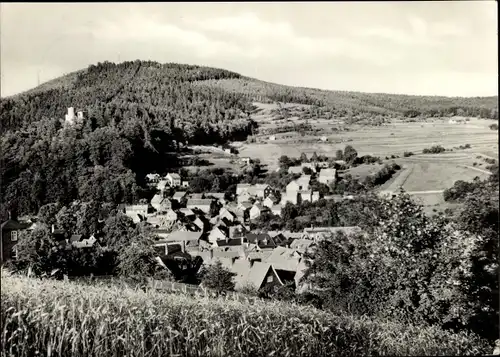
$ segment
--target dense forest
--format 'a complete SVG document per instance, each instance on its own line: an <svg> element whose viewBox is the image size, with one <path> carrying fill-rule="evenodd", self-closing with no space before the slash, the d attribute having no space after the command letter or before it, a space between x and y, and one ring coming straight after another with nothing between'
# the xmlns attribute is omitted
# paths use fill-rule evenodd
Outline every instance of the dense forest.
<svg viewBox="0 0 500 357"><path fill-rule="evenodd" d="M244 77L226 79L214 79L196 82L200 87L208 86L212 88L221 88L234 93L242 94L253 100L265 102L269 101L290 102L302 104L314 105L335 116L348 117L364 116L368 114L395 117L402 117L413 118L421 116L434 116L438 117L458 115L479 117L484 118L498 119L498 97L476 97L472 98L458 97L419 96L372 93L365 93L341 91L331 91L308 88L285 86Z"/></svg>
<svg viewBox="0 0 500 357"><path fill-rule="evenodd" d="M253 80L227 70L179 64L161 64L149 61L135 61L118 64L104 62L51 81L19 95L0 99L0 161L1 197L0 218L4 219L9 211L21 214L37 212L42 205L55 202L65 205L74 200L118 203L135 201L147 196L143 179L149 171L164 174L170 169L179 167L178 152L183 144L212 144L246 139L257 124L250 118L254 100L292 102L315 104L320 112L347 115L378 113L377 115L407 115L410 110L431 114L435 108L437 114L464 114L498 118L496 98L451 98L402 96L338 92L288 87ZM84 112L84 123L66 126L63 119L68 107Z"/></svg>

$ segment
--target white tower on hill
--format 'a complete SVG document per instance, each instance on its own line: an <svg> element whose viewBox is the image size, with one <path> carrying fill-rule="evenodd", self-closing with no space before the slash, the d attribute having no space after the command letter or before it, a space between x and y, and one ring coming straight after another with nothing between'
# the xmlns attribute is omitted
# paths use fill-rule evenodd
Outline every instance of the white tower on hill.
<svg viewBox="0 0 500 357"><path fill-rule="evenodd" d="M69 107L71 108L68 108L68 112L65 116L65 121L70 124L73 124L75 119L75 112L73 107Z"/></svg>

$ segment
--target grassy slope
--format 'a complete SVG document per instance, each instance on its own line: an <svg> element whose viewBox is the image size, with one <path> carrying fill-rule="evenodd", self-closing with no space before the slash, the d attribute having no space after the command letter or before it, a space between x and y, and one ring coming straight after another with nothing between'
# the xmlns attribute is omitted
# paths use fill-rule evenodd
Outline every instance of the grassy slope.
<svg viewBox="0 0 500 357"><path fill-rule="evenodd" d="M28 356L33 354L60 356L139 356L155 356L167 353L188 356L235 356L264 355L284 356L377 355L448 355L483 354L491 350L487 343L472 336L451 334L435 328L426 328L358 318L335 316L312 308L281 303L257 302L253 304L221 299L200 298L97 286L87 286L58 281L45 281L9 276L3 271L1 298L2 355Z"/></svg>

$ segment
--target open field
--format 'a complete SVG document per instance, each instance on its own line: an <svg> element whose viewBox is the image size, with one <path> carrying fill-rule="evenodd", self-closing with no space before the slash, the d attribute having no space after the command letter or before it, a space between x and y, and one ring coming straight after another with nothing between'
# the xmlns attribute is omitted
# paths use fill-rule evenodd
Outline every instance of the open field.
<svg viewBox="0 0 500 357"><path fill-rule="evenodd" d="M261 137L266 143L236 143L240 151L240 156L248 156L259 159L275 168L277 164L276 160L280 155L298 156L303 152L310 155L315 151L319 154L333 156L338 149L343 149L347 144L351 145L358 151L359 155L373 155L383 158L393 155L402 156L405 151L419 153L424 149L438 144L448 149L452 149L461 145L470 144L472 148L465 150L456 150L452 152L462 155L485 155L498 158L498 132L490 130L488 126L495 121L471 118L469 124L450 124L444 119L435 119L430 123L407 123L397 122L380 126L349 126L350 131L341 131L328 134L328 142L320 142L318 137L306 136L302 137L293 133L285 133L292 138L280 139L284 134L276 134L277 140L269 141L267 137ZM331 124L333 128L338 124Z"/></svg>
<svg viewBox="0 0 500 357"><path fill-rule="evenodd" d="M2 355L27 356L157 356L161 355L194 356L308 356L411 355L482 355L492 350L488 342L472 335L450 333L438 328L398 324L385 320L338 316L306 306L276 302L257 301L249 302L231 299L199 297L96 285L82 285L71 282L42 280L8 275L2 271L1 309Z"/></svg>

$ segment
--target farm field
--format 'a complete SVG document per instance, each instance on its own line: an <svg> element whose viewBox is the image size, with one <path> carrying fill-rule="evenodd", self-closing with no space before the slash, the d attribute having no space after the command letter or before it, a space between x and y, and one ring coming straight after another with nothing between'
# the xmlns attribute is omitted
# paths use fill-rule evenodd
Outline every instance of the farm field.
<svg viewBox="0 0 500 357"><path fill-rule="evenodd" d="M240 155L258 158L263 162L275 168L277 164L276 158L282 155L298 156L303 152L309 155L316 151L318 155L323 154L331 156L339 149L343 149L347 144L351 145L358 151L359 155L371 155L383 157L394 155L402 156L405 151L410 151L416 153L434 145L440 145L448 149L452 149L461 145L470 144L471 148L467 150L453 151L455 153L477 155L481 154L493 157L498 157L498 133L488 128L492 121L488 120L471 119L470 124L456 125L442 121L434 123L397 123L376 127L362 127L350 126L351 131L344 131L328 134L328 142L320 142L319 137L301 137L297 136L293 138L280 140L277 134L277 141L266 140L266 143L238 143Z"/></svg>
<svg viewBox="0 0 500 357"><path fill-rule="evenodd" d="M3 333L1 348L1 355L30 356L157 356L161 355L194 356L319 356L340 355L347 356L370 355L484 355L490 348L488 341L462 333L455 334L438 328L396 323L391 321L336 315L310 307L279 302L256 301L252 303L225 298L194 297L155 291L79 284L71 282L42 280L9 275L2 271L1 311L2 315L1 325Z"/></svg>

